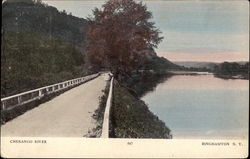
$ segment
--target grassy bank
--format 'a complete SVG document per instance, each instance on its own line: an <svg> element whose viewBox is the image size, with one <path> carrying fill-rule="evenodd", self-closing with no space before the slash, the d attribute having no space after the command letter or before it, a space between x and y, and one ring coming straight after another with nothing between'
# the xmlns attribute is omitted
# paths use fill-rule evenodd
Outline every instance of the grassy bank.
<svg viewBox="0 0 250 159"><path fill-rule="evenodd" d="M158 119L159 118L150 111L145 103L141 100L130 93L127 89L123 87L116 81L114 81L113 104L111 110L111 132L110 136L116 138L172 138L170 130L165 124L165 123Z"/></svg>

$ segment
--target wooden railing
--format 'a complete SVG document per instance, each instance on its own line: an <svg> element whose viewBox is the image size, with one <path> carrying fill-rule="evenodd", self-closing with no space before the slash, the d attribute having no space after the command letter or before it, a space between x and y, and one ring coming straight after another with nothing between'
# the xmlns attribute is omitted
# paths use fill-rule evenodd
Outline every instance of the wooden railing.
<svg viewBox="0 0 250 159"><path fill-rule="evenodd" d="M110 109L112 105L113 88L113 82L114 78L112 77L110 84L109 92L108 97L106 102L106 106L104 114L102 129L101 139L102 138L109 138L109 127L110 113Z"/></svg>
<svg viewBox="0 0 250 159"><path fill-rule="evenodd" d="M53 93L81 84L94 78L100 75L100 73L96 73L98 74L95 74L87 76L74 79L51 85L43 87L25 92L7 97L3 98L1 98L1 106L2 110L8 110L21 105L31 102L35 100L40 99L46 95Z"/></svg>

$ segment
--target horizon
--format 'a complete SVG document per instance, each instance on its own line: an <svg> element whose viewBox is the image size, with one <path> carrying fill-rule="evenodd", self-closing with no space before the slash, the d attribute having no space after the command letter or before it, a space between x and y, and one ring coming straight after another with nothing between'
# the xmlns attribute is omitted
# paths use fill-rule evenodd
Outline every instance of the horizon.
<svg viewBox="0 0 250 159"><path fill-rule="evenodd" d="M200 62L204 61L211 62L222 62L227 61L231 62L238 61L249 61L249 15L248 4L246 0L234 1L148 1L141 1L147 5L149 11L151 11L153 15L152 21L155 22L156 27L162 31L163 40L155 51L158 55L166 58L171 61L195 61ZM64 10L68 13L81 18L85 18L92 14L92 11L95 7L100 8L105 1L100 0L96 1L68 1L70 0L58 1L44 0L43 2L55 7L60 11Z"/></svg>
<svg viewBox="0 0 250 159"><path fill-rule="evenodd" d="M218 62L214 61L216 62L212 61L175 61L169 60L173 63L184 62L197 63L214 63L218 64L226 62L231 63L235 63L233 62L237 63L244 62L250 62L248 61L226 61Z"/></svg>
<svg viewBox="0 0 250 159"><path fill-rule="evenodd" d="M217 53L216 56L209 54L210 55L205 55L205 58L203 54L201 55L195 55L187 53L180 54L182 53L175 54L177 53L171 53L163 54L160 52L159 52L156 54L160 57L162 57L166 58L172 62L208 62L215 63L232 62L249 62L249 59L245 58L236 58L239 56L236 54L231 54L231 56L226 59L224 59L225 54L223 55L221 55ZM184 60L181 58L180 57L180 56L185 57ZM219 58L218 55L220 56ZM194 60L195 59L197 60Z"/></svg>

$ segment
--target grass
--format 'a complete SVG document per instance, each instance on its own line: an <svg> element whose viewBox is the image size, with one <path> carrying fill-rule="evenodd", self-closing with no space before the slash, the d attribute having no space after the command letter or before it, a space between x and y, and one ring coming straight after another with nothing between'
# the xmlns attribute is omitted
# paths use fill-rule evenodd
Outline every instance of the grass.
<svg viewBox="0 0 250 159"><path fill-rule="evenodd" d="M110 136L114 138L167 138L172 138L170 130L160 119L149 110L147 105L141 100L135 96L130 93L127 89L123 87L116 81L114 81L113 103L111 109L111 128L112 130Z"/></svg>

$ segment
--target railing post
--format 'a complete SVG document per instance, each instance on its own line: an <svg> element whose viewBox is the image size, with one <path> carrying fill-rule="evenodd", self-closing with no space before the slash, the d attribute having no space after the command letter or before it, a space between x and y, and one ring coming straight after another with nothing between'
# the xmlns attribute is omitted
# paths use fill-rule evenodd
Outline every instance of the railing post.
<svg viewBox="0 0 250 159"><path fill-rule="evenodd" d="M6 106L5 105L5 101L0 102L2 103L2 110L5 110Z"/></svg>
<svg viewBox="0 0 250 159"><path fill-rule="evenodd" d="M42 95L42 90L39 90L39 95L37 96L41 97Z"/></svg>
<svg viewBox="0 0 250 159"><path fill-rule="evenodd" d="M21 96L19 96L17 97L18 103L19 104L21 104Z"/></svg>

